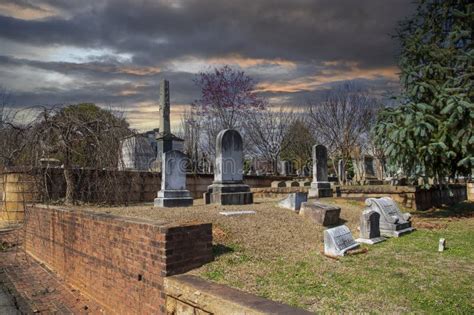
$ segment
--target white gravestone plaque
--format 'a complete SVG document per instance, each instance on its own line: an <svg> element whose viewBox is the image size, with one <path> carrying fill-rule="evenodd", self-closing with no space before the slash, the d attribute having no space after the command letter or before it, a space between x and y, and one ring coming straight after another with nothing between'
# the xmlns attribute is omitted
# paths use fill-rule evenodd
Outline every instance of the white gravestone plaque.
<svg viewBox="0 0 474 315"><path fill-rule="evenodd" d="M348 250L353 249L359 247L359 244L355 242L351 233L349 229L346 225L342 225L334 228L328 229L324 231L324 254L331 256L344 256Z"/></svg>

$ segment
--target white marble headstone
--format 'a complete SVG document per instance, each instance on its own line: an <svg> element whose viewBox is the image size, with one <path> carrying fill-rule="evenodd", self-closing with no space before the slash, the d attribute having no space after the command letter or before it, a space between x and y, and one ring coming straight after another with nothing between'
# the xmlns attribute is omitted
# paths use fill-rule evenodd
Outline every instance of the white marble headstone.
<svg viewBox="0 0 474 315"><path fill-rule="evenodd" d="M349 229L346 225L341 225L324 231L324 254L332 256L343 256L348 250L353 249L359 247L359 244L354 241L352 234Z"/></svg>

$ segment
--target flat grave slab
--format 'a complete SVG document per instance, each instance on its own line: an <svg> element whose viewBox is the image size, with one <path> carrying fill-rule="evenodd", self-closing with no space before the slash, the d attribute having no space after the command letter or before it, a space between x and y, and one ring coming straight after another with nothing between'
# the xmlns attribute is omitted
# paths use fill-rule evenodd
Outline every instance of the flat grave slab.
<svg viewBox="0 0 474 315"><path fill-rule="evenodd" d="M257 212L253 211L223 211L218 213L225 216L234 216L247 215L254 214Z"/></svg>

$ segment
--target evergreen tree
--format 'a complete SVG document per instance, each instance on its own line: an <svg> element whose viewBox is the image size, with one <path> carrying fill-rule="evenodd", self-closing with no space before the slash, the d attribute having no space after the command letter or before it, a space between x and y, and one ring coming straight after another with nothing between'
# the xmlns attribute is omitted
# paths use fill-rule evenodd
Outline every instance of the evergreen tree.
<svg viewBox="0 0 474 315"><path fill-rule="evenodd" d="M468 0L418 0L416 14L400 24L397 36L401 44L401 51L399 65L401 70L400 79L402 87L401 106L384 110L379 116L376 126L373 130L377 145L384 149L391 167L401 168L414 180L422 178L427 188L429 178L434 178L437 183L443 183L445 177L453 177L457 174L468 174L474 166L474 127L473 80L474 54L472 32L474 21L474 4Z"/></svg>

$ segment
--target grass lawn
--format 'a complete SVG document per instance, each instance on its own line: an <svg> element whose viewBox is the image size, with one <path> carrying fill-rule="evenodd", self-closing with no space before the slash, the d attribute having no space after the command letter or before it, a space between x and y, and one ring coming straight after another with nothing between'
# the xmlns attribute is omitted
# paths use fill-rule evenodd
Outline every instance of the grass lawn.
<svg viewBox="0 0 474 315"><path fill-rule="evenodd" d="M215 261L190 273L264 297L316 312L369 312L474 313L474 204L466 202L450 208L414 214L414 225L417 231L397 239L392 239L372 246L363 245L369 249L365 254L344 257L339 260L330 259L321 254L323 242L323 228L308 221L289 210L276 208L277 200L264 199L253 205L241 206L220 206L199 204L191 208L155 209L151 206L116 208L98 208L94 210L129 216L144 217L161 221L190 222L213 222ZM363 202L335 199L324 199L324 202L338 204L342 209L341 218L357 238L359 217L364 207ZM217 213L223 210L254 210L257 214L237 217L224 217ZM437 252L439 237L447 240L447 250L441 253Z"/></svg>

